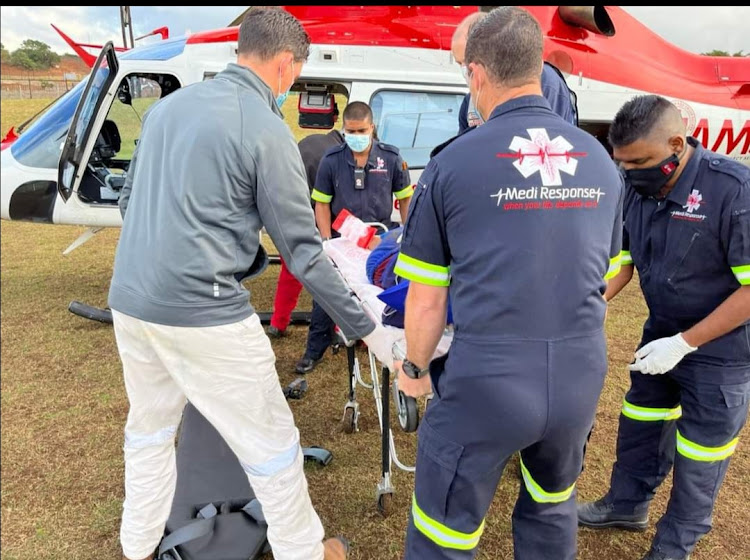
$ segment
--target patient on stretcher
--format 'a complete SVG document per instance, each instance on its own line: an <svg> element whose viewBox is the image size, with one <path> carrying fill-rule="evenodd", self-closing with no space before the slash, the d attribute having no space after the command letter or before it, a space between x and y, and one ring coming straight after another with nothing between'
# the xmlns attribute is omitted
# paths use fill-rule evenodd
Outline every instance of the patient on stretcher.
<svg viewBox="0 0 750 560"><path fill-rule="evenodd" d="M367 247L372 250L366 262L366 271L369 282L385 290L399 283L401 279L393 273L400 248L400 244L403 227L397 227L379 236L374 236ZM382 319L384 324L404 329L404 313L386 304Z"/></svg>

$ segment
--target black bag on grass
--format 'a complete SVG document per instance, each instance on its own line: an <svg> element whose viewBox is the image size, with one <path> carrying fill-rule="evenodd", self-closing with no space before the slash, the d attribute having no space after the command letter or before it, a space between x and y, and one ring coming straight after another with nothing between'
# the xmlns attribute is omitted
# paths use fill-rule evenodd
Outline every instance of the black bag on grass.
<svg viewBox="0 0 750 560"><path fill-rule="evenodd" d="M216 430L189 402L184 411L177 447L177 473L176 490L164 537L159 548L158 560L254 560L269 550L266 536L266 526L259 503L256 499L238 459Z"/></svg>

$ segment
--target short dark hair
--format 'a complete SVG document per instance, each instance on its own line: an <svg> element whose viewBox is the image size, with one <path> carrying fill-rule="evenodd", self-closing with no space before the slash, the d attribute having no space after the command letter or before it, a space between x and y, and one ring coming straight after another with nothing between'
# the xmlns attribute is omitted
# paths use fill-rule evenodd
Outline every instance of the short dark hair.
<svg viewBox="0 0 750 560"><path fill-rule="evenodd" d="M465 56L465 64L474 63L483 64L491 81L510 87L516 87L540 80L543 62L543 37L540 25L528 11L515 6L501 6L490 11L487 16L474 25L468 37Z"/></svg>
<svg viewBox="0 0 750 560"><path fill-rule="evenodd" d="M668 111L677 109L674 105L662 96L650 94L637 96L625 103L618 111L609 129L608 140L612 146L625 146L650 135Z"/></svg>
<svg viewBox="0 0 750 560"><path fill-rule="evenodd" d="M264 61L268 60L280 53L286 51L291 51L296 62L306 61L309 55L310 38L300 22L290 13L279 7L270 6L250 8L244 17L240 26L238 44L238 54L245 55L254 55Z"/></svg>
<svg viewBox="0 0 750 560"><path fill-rule="evenodd" d="M351 120L369 120L371 123L374 122L372 110L368 104L360 101L355 101L348 104L344 110L343 117L344 122Z"/></svg>

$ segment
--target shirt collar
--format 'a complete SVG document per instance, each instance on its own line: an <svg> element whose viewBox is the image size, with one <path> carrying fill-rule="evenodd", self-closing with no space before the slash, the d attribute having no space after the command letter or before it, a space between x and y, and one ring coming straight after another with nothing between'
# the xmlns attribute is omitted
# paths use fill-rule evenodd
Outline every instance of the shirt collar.
<svg viewBox="0 0 750 560"><path fill-rule="evenodd" d="M547 99L540 95L525 95L511 99L495 107L490 116L490 120L510 112L517 110L529 108L543 108L552 111L551 107Z"/></svg>
<svg viewBox="0 0 750 560"><path fill-rule="evenodd" d="M694 149L693 153L685 164L684 168L672 190L668 193L666 198L682 206L686 205L697 175L701 160L705 157L706 152L702 145L693 137L687 137L687 141Z"/></svg>
<svg viewBox="0 0 750 560"><path fill-rule="evenodd" d="M275 98L269 86L252 70L248 67L234 63L228 63L227 68L215 76L214 79L225 79L238 85L243 88L257 92L264 100L268 102L269 106L279 117L284 118L276 102Z"/></svg>

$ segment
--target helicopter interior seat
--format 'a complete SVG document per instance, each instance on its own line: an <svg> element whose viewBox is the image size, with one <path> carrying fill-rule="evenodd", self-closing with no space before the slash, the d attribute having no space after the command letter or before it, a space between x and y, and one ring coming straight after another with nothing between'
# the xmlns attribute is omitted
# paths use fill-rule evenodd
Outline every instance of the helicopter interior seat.
<svg viewBox="0 0 750 560"><path fill-rule="evenodd" d="M121 148L121 137L116 123L109 119L104 121L91 154L79 191L79 196L86 202L104 204L116 204L125 181L126 173L113 171L113 160Z"/></svg>

